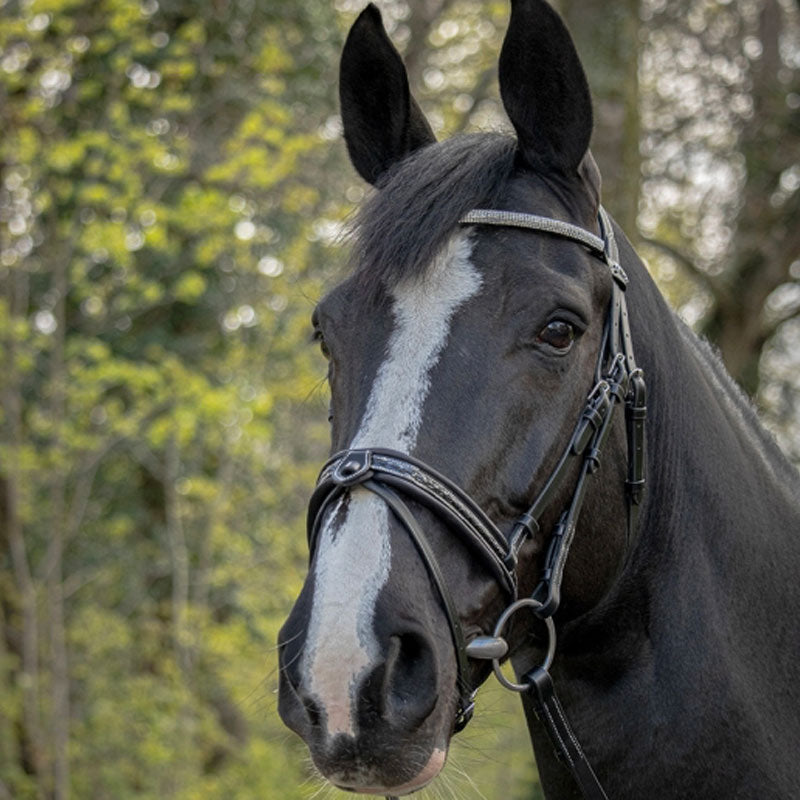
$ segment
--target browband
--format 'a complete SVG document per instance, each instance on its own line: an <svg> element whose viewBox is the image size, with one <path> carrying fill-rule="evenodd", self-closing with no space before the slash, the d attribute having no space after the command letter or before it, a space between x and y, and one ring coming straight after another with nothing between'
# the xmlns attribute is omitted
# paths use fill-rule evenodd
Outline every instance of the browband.
<svg viewBox="0 0 800 800"><path fill-rule="evenodd" d="M602 256L605 252L605 245L603 239L579 226L551 218L531 214L490 209L472 209L459 220L461 224L485 224L498 226L524 228L545 232L580 242Z"/></svg>
<svg viewBox="0 0 800 800"><path fill-rule="evenodd" d="M601 206L598 215L602 234L602 238L582 227L564 221L532 214L492 209L473 209L462 216L459 221L463 225L477 224L504 227L522 228L551 234L583 244L608 265L614 278L623 289L627 286L628 278L619 262L618 250L610 219L605 209Z"/></svg>

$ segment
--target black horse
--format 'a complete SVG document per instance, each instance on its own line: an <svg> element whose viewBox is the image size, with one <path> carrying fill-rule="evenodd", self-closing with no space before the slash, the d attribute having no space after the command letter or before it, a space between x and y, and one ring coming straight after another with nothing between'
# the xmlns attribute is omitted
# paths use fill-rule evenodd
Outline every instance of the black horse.
<svg viewBox="0 0 800 800"><path fill-rule="evenodd" d="M502 99L517 136L479 133L438 143L409 91L406 72L372 5L357 19L344 46L340 87L346 143L355 169L377 189L358 216L354 273L319 303L312 321L330 365L333 458L324 470L308 516L313 559L305 586L280 635L280 714L307 744L318 770L336 786L363 793L406 795L435 778L444 763L451 737L469 718L474 690L507 654L515 670L546 797L781 799L800 798L800 482L710 348L675 318L631 246L600 208L600 176L588 150L593 118L586 77L564 24L543 0L512 0L512 16L498 65Z"/></svg>

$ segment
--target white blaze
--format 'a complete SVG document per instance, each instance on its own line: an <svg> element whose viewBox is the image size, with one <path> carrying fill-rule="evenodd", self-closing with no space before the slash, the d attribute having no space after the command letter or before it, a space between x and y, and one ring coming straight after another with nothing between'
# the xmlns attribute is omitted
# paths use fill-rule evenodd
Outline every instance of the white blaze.
<svg viewBox="0 0 800 800"><path fill-rule="evenodd" d="M380 656L380 647L374 636L372 620L377 596L388 578L391 559L387 505L367 490L356 487L351 493L344 523L340 525L337 512L343 500L331 511L320 533L314 576L314 599L302 665L310 690L325 709L329 737L339 733L355 735L353 704L358 684L366 670L372 668ZM430 373L440 357L448 337L455 310L479 291L482 279L470 261L471 244L465 232L453 237L425 274L417 281L400 283L392 293L395 327L389 339L387 357L378 370L358 432L351 443L351 448L388 447L408 454L414 448L422 420L422 408L430 388Z"/></svg>

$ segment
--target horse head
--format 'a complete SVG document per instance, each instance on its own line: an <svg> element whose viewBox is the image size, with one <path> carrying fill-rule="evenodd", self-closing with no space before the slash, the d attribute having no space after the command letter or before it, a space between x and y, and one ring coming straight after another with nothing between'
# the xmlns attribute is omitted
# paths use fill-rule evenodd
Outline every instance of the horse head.
<svg viewBox="0 0 800 800"><path fill-rule="evenodd" d="M584 461L563 456L586 409L608 339L614 276L576 231L589 231L589 244L599 236L600 177L588 149L593 119L588 85L570 36L556 13L543 0L515 0L499 63L501 97L516 135L474 134L439 143L410 92L406 71L373 5L363 10L348 35L341 62L340 90L345 139L354 168L376 189L357 217L353 274L318 303L313 328L329 361L333 453L338 454L323 474L324 489L311 514L312 559L306 583L280 635L280 712L286 724L304 739L320 772L336 786L363 793L404 794L426 785L442 769L453 732L464 722L469 698L491 670L483 658L460 659L475 637L490 634L510 599L532 593L547 555L549 535L572 498ZM604 480L588 490L564 579L559 615L567 621L597 606L619 575L629 537L625 486L628 448L624 423L617 417L603 433ZM534 215L563 223L570 236L482 222L468 213L477 208ZM512 660L544 647L543 627L528 616L525 625L512 624L506 636ZM444 513L428 495L448 496L494 534L454 535L469 525ZM546 487L549 501L520 537L520 521ZM514 565L502 553L514 537Z"/></svg>

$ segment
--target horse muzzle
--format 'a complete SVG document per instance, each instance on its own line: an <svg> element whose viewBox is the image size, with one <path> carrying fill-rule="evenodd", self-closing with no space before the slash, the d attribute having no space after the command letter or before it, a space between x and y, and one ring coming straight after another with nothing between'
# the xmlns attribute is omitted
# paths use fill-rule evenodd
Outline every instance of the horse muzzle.
<svg viewBox="0 0 800 800"><path fill-rule="evenodd" d="M279 637L280 659L279 713L285 724L302 738L308 747L314 764L324 778L341 789L364 794L403 795L420 789L437 775L444 764L455 700L453 691L440 693L441 676L432 638L418 625L408 626L387 636L379 659L361 670L347 687L341 680L343 663L329 663L329 676L317 670L312 681L303 671L303 644L294 633L294 621L291 615Z"/></svg>

